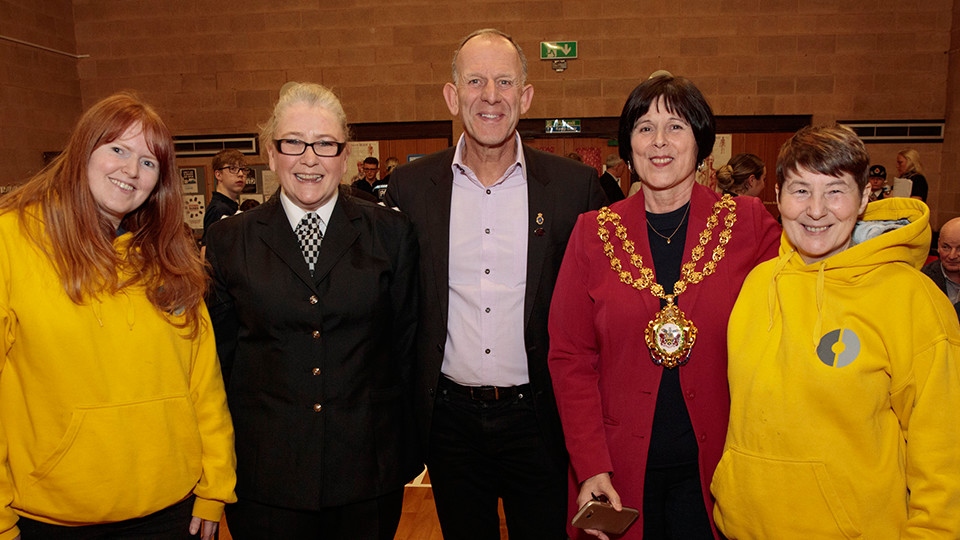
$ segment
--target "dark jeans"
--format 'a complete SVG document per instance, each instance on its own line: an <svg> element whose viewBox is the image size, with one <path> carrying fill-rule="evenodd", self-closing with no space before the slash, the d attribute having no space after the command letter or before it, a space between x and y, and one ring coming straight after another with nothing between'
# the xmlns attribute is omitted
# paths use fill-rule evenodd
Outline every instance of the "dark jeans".
<svg viewBox="0 0 960 540"><path fill-rule="evenodd" d="M705 505L701 486L698 463L667 468L647 469L644 483L643 510L644 540L712 540L714 537Z"/></svg>
<svg viewBox="0 0 960 540"><path fill-rule="evenodd" d="M435 405L427 466L444 540L500 540L498 498L502 498L510 540L537 540L566 539L566 463L556 463L541 436L531 397L522 395L496 401L480 401L450 389L451 382L444 379L441 383Z"/></svg>
<svg viewBox="0 0 960 540"><path fill-rule="evenodd" d="M402 510L403 488L377 498L341 506L327 508L317 511L297 510L271 506L240 498L237 503L226 506L227 526L234 540L262 540L273 539L294 540L337 539L376 540L392 540L399 524Z"/></svg>
<svg viewBox="0 0 960 540"><path fill-rule="evenodd" d="M18 522L22 540L182 540L199 538L199 534L193 537L189 533L189 525L191 521L194 498L192 496L185 500L155 513L142 517L118 522L72 527L49 524L21 517Z"/></svg>

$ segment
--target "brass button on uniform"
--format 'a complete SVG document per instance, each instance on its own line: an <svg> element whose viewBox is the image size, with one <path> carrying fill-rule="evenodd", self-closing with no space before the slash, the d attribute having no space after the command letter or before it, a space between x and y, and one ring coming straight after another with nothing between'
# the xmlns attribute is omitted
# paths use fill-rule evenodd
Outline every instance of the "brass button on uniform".
<svg viewBox="0 0 960 540"><path fill-rule="evenodd" d="M313 405L313 408L314 412L320 412L322 409L322 405L318 403L317 403Z"/></svg>
<svg viewBox="0 0 960 540"><path fill-rule="evenodd" d="M313 339L318 339L322 336L321 335L320 331L316 330L314 330L311 335L312 335Z"/></svg>
<svg viewBox="0 0 960 540"><path fill-rule="evenodd" d="M318 367L314 367L312 370L312 375L317 376L321 374L321 369Z"/></svg>
<svg viewBox="0 0 960 540"><path fill-rule="evenodd" d="M312 295L308 300L311 305L314 305L318 303L319 301L318 297L314 295Z"/></svg>

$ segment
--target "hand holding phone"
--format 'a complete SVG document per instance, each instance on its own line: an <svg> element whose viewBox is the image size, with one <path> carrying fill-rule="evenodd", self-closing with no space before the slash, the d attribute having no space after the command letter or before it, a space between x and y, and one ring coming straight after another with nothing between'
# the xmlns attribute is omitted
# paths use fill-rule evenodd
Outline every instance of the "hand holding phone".
<svg viewBox="0 0 960 540"><path fill-rule="evenodd" d="M595 498L594 500L589 501L577 512L572 521L573 526L584 529L595 529L606 533L621 534L637 519L639 512L636 508L623 507L621 511L617 512L611 504Z"/></svg>

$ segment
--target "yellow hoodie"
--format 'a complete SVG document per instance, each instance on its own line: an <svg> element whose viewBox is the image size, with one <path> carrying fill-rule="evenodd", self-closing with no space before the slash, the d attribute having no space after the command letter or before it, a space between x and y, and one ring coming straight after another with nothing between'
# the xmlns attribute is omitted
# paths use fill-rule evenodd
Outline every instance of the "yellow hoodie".
<svg viewBox="0 0 960 540"><path fill-rule="evenodd" d="M854 236L881 223L904 218L907 224L865 240L822 261L807 266L783 234L780 257L759 265L746 279L729 321L728 334L731 413L724 451L710 487L716 499L714 514L717 526L729 539L825 539L829 538L906 539L960 537L960 328L952 304L919 269L930 244L927 206L915 199L896 198L870 203Z"/></svg>
<svg viewBox="0 0 960 540"><path fill-rule="evenodd" d="M119 521L148 515L196 494L193 514L207 520L220 520L224 503L234 501L235 459L232 428L208 313L203 307L201 335L192 340L149 303L142 288L132 287L77 306L66 295L50 260L22 233L16 211L0 215L0 330L2 337L0 369L0 540L17 537L17 514L59 525L80 525ZM115 240L115 248L123 255L132 236L129 232Z"/></svg>

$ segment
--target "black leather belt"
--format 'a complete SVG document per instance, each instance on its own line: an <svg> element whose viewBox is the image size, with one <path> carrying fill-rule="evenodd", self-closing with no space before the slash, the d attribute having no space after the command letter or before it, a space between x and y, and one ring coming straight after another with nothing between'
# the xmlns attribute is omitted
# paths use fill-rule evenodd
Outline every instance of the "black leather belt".
<svg viewBox="0 0 960 540"><path fill-rule="evenodd" d="M500 387L494 386L467 386L461 385L451 380L445 376L441 375L439 388L456 394L465 396L478 401L497 401L507 399L512 399L525 394L529 395L530 389L530 385L526 384L518 386Z"/></svg>

